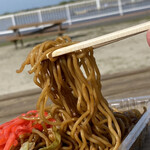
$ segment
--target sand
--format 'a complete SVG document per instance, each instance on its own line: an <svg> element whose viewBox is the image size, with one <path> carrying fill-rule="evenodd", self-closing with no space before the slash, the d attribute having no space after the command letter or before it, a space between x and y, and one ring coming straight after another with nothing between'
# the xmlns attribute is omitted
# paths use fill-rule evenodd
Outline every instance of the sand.
<svg viewBox="0 0 150 150"><path fill-rule="evenodd" d="M100 69L102 75L108 74L112 74L120 72L124 72L128 71L141 69L145 68L150 67L150 49L147 44L146 39L146 33L141 33L143 34L138 35L104 47L94 50L97 63ZM6 46L0 47L0 95L31 89L36 88L36 87L33 82L33 75L29 75L27 71L29 70L29 67L26 67L22 74L18 74L16 73L16 69L20 67L21 63L23 62L26 57L28 53L32 48L35 41L25 42L25 46L24 48L20 48L16 50L13 45ZM75 31L71 31L73 32L68 31L67 35L71 36L74 40L81 41L96 37L105 34L125 28L140 23L147 21L148 20L139 20L141 21L123 23L111 25L103 26L90 27L82 29ZM31 46L26 46L28 45L33 45ZM38 40L35 42L39 42Z"/></svg>

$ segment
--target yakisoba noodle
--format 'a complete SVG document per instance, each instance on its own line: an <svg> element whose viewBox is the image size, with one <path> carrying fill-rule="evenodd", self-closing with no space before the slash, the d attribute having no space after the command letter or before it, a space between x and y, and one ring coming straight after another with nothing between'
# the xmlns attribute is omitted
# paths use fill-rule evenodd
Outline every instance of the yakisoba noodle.
<svg viewBox="0 0 150 150"><path fill-rule="evenodd" d="M31 64L31 69L28 73L34 73L34 83L43 89L37 103L37 109L39 113L40 120L44 123L56 126L61 136L61 143L57 149L70 150L87 149L94 150L117 150L126 131L126 127L130 127L131 122L128 116L122 113L114 112L110 109L107 102L103 96L101 92L100 73L96 64L95 59L93 55L93 50L91 47L77 52L68 54L54 58L51 57L51 53L57 49L69 45L74 44L69 37L65 36L63 37L59 37L54 41L47 41L34 47L32 51L29 54L25 61L17 72L22 72L25 66ZM52 101L53 105L47 108L46 104L49 97ZM44 114L45 110L46 110L50 113L46 118ZM51 117L56 120L56 122L52 122L47 119Z"/></svg>

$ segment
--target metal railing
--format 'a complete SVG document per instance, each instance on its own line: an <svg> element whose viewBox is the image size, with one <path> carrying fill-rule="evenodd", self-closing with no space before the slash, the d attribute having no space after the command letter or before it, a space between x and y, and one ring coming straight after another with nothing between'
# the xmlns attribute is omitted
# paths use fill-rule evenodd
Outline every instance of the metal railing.
<svg viewBox="0 0 150 150"><path fill-rule="evenodd" d="M0 16L0 34L10 33L13 31L8 30L9 27L13 25L17 25L33 23L42 22L46 21L62 19L66 19L66 23L70 25L74 23L74 22L78 22L86 20L99 18L108 16L119 15L124 15L124 14L129 12L136 11L144 9L150 9L150 0L89 0L91 1L86 1L75 3L53 7L31 11L23 12L15 14L10 15Z"/></svg>

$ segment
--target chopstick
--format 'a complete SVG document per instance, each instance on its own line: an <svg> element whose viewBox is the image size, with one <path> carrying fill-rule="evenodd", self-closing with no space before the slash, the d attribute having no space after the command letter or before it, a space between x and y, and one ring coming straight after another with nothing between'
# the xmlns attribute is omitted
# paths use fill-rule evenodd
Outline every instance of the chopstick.
<svg viewBox="0 0 150 150"><path fill-rule="evenodd" d="M147 31L149 28L150 30L150 21L149 21L145 23L144 23L134 26L121 30L108 34L95 38L88 40L75 44L65 47L55 50L52 54L52 57L54 57L62 55L69 53L74 52L78 50L81 50L92 46L94 49L100 47L116 42L134 35Z"/></svg>

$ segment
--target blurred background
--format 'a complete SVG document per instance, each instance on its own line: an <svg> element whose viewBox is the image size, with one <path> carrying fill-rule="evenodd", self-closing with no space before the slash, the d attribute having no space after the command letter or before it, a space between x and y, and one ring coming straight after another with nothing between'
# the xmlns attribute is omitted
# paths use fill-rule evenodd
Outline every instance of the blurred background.
<svg viewBox="0 0 150 150"><path fill-rule="evenodd" d="M0 0L0 71L0 95L37 88L32 81L33 75L28 74L29 67L26 67L22 74L17 74L15 70L19 68L29 52L35 45L49 39L55 39L59 35L60 27L57 32L57 27L55 27L59 23L51 23L55 21L61 21L61 28L63 32L63 35L69 35L74 41L82 41L93 38L138 24L145 22L150 20L150 0L65 0L57 0L53 1L43 0L36 0L32 1L28 0ZM97 63L101 72L102 76L118 73L142 69L150 67L150 49L147 44L146 39L146 33L143 33L121 41L98 49L94 51ZM53 25L54 29L51 29ZM52 35L51 33L57 33Z"/></svg>

